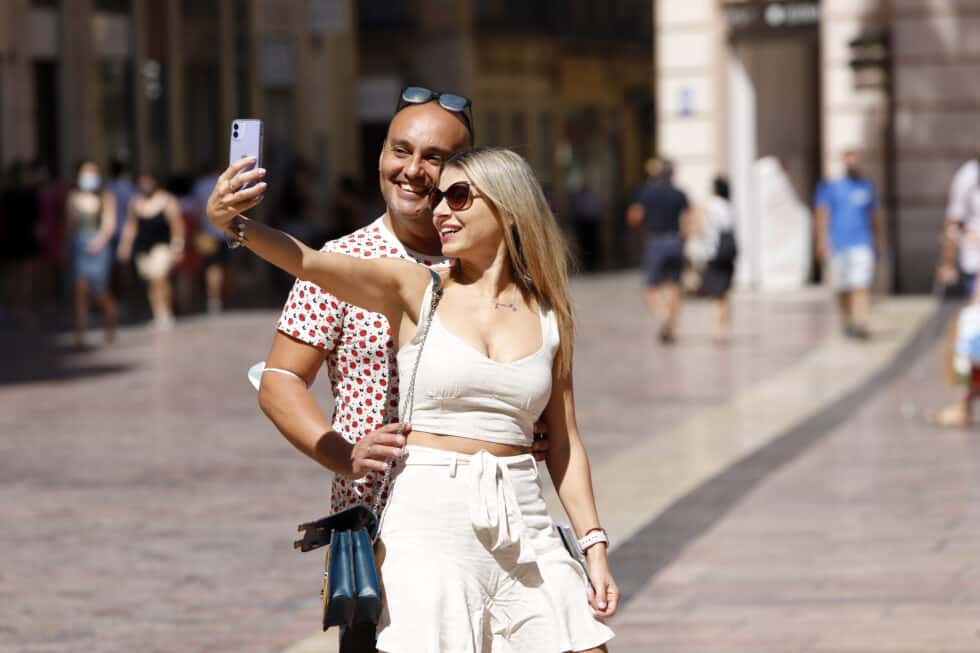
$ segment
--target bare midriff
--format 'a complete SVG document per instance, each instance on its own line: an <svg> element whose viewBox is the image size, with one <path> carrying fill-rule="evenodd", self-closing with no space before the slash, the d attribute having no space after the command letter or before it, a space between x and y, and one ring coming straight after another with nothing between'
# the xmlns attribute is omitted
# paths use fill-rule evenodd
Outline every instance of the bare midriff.
<svg viewBox="0 0 980 653"><path fill-rule="evenodd" d="M529 453L532 447L491 442L473 438L449 435L443 435L417 431L411 431L407 437L407 444L412 445L472 455L484 450L492 455L500 457L514 456Z"/></svg>

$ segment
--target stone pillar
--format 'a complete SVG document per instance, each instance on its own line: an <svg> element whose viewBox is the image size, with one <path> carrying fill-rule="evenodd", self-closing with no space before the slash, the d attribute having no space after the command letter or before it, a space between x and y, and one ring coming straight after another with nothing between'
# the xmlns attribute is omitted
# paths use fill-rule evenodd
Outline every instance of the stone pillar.
<svg viewBox="0 0 980 653"><path fill-rule="evenodd" d="M61 108L59 113L60 131L62 141L61 156L61 172L68 176L75 161L94 155L100 122L98 112L98 97L96 91L98 85L92 26L93 0L78 0L62 3L61 24L60 74Z"/></svg>
<svg viewBox="0 0 980 653"><path fill-rule="evenodd" d="M727 149L725 143L724 75L725 71L725 29L717 0L656 0L654 8L655 78L655 93L657 109L657 153L675 160L677 168L676 182L694 197L706 197L712 177L727 168Z"/></svg>
<svg viewBox="0 0 980 653"><path fill-rule="evenodd" d="M30 2L26 0L17 0L0 5L0 63L0 133L0 162L4 167L16 159L31 159L35 153L35 127L30 14Z"/></svg>
<svg viewBox="0 0 980 653"><path fill-rule="evenodd" d="M219 0L219 24L220 40L218 45L219 51L219 82L220 87L219 96L220 117L219 124L226 132L232 120L238 117L247 117L236 115L236 104L238 79L236 69L235 27L236 21L233 0ZM222 142L228 142L226 137Z"/></svg>
<svg viewBox="0 0 980 653"><path fill-rule="evenodd" d="M167 31L165 73L165 83L167 88L169 129L171 141L171 160L167 163L171 171L185 171L188 165L187 138L184 127L184 58L182 52L182 19L180 3L175 0L168 0L166 13Z"/></svg>
<svg viewBox="0 0 980 653"><path fill-rule="evenodd" d="M930 288L933 270L939 255L939 235L947 204L949 187L956 170L966 161L980 155L980 34L980 5L968 2L923 2L916 0L896 0L892 35L896 100L897 190L898 199L899 257L903 290L923 292Z"/></svg>

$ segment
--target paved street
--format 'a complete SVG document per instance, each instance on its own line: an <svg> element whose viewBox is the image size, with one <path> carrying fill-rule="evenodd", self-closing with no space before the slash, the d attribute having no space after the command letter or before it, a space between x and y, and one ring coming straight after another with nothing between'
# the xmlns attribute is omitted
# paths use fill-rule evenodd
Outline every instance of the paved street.
<svg viewBox="0 0 980 653"><path fill-rule="evenodd" d="M698 302L687 308L679 346L666 350L653 343L654 328L640 301L640 277L626 273L579 280L575 286L579 320L576 379L579 418L592 456L601 513L614 539L613 561L628 601L615 621L614 651L815 651L980 651L980 579L974 554L980 544L980 500L976 488L980 444L969 432L937 430L925 424L921 412L951 397L938 382L939 356L929 301L893 298L876 306L875 339L866 346L841 340L829 298L819 290L776 296L738 295L734 343L725 350L713 345L710 306ZM0 559L0 651L261 651L314 650L322 558L290 550L295 524L326 511L329 475L294 451L261 416L243 373L266 354L275 313L244 312L184 321L170 334L130 328L113 349L71 354L37 335L3 333L0 339ZM323 380L316 392L329 401Z"/></svg>

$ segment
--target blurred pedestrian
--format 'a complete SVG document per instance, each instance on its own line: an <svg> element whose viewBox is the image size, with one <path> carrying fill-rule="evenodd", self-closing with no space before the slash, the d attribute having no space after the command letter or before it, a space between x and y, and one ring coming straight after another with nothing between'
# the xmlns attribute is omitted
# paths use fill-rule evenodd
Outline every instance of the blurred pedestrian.
<svg viewBox="0 0 980 653"><path fill-rule="evenodd" d="M85 160L77 168L75 182L66 199L65 208L66 225L70 235L72 270L74 290L75 342L78 347L84 347L89 315L89 298L93 297L102 309L106 344L112 343L115 337L117 320L115 301L109 291L109 277L113 259L112 241L116 232L116 208L114 196L104 188L98 165L90 160Z"/></svg>
<svg viewBox="0 0 980 653"><path fill-rule="evenodd" d="M699 237L704 243L707 261L704 267L701 289L702 293L712 299L716 308L717 325L715 338L718 344L727 344L731 336L731 306L729 295L734 275L737 252L737 244L734 227L734 214L730 196L730 189L728 179L720 175L713 180L713 191L705 209Z"/></svg>
<svg viewBox="0 0 980 653"><path fill-rule="evenodd" d="M587 272L597 271L599 264L599 254L601 250L601 226L605 209L602 199L589 185L587 181L583 180L579 188L572 193L569 198L569 215L574 231L582 269Z"/></svg>
<svg viewBox="0 0 980 653"><path fill-rule="evenodd" d="M845 335L862 340L869 339L870 290L874 276L876 247L883 247L877 195L873 183L862 174L860 154L855 150L847 150L843 156L845 174L841 177L821 182L815 195L815 241L818 260L829 265L831 282L836 292Z"/></svg>
<svg viewBox="0 0 980 653"><path fill-rule="evenodd" d="M14 160L7 169L6 185L0 193L0 214L3 220L2 259L6 262L4 299L16 317L25 322L33 322L36 318L33 303L37 268L41 251L39 232L39 200L30 167L20 160Z"/></svg>
<svg viewBox="0 0 980 653"><path fill-rule="evenodd" d="M202 260L204 271L207 312L211 315L219 314L224 308L224 295L227 279L227 269L229 250L224 244L224 234L207 220L206 208L208 199L215 187L220 171L213 169L204 173L195 180L191 193L197 230L193 238L194 249Z"/></svg>
<svg viewBox="0 0 980 653"><path fill-rule="evenodd" d="M168 330L174 326L172 289L170 275L172 268L182 258L185 239L184 224L177 198L172 194L160 188L158 180L153 174L143 173L137 180L138 193L130 202L127 212L127 221L122 233L118 253L119 259L125 262L133 258L139 275L147 284L148 296L155 327L160 330Z"/></svg>
<svg viewBox="0 0 980 653"><path fill-rule="evenodd" d="M961 272L963 277L963 287L968 297L972 295L977 273L980 269L980 149L977 156L961 165L954 177L950 188L948 206L942 236L942 258L937 274L940 281L948 285L955 283Z"/></svg>
<svg viewBox="0 0 980 653"><path fill-rule="evenodd" d="M946 381L952 384L964 384L966 388L962 398L928 415L930 420L939 426L964 427L972 423L972 404L980 395L980 335L980 291L975 280L980 266L980 150L977 156L961 165L954 176L950 187L949 198L942 236L942 258L937 270L937 280L942 284L951 285L959 281L969 300L952 326L954 337L948 338L946 357Z"/></svg>
<svg viewBox="0 0 980 653"><path fill-rule="evenodd" d="M647 180L627 209L627 223L634 228L645 227L646 235L644 263L647 283L646 299L651 311L660 320L659 339L662 344L671 344L675 341L682 300L680 282L684 264L684 239L690 223L690 205L686 194L673 184L674 167L669 160L650 159L646 164Z"/></svg>

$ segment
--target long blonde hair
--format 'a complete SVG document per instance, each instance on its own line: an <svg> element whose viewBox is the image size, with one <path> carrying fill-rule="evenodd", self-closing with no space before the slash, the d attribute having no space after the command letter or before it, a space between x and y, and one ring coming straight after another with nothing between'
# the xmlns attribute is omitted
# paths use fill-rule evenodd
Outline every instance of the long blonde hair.
<svg viewBox="0 0 980 653"><path fill-rule="evenodd" d="M568 280L570 253L567 241L554 216L532 169L523 157L509 149L481 147L457 152L445 162L445 168L459 168L496 210L503 224L504 235L513 275L521 288L535 297L538 302L553 310L557 319L560 341L557 359L559 374L570 374L573 355L574 330Z"/></svg>

